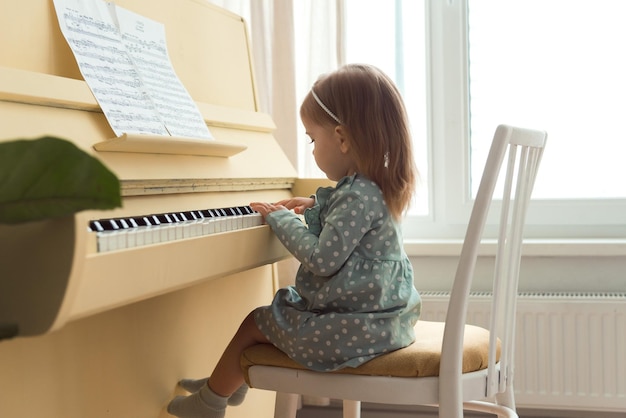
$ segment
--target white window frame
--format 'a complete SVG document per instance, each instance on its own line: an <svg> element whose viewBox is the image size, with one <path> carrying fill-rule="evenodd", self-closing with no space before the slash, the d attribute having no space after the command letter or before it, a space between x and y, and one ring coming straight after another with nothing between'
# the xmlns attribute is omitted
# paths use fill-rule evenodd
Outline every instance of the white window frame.
<svg viewBox="0 0 626 418"><path fill-rule="evenodd" d="M459 239L463 237L473 202L469 185L469 125L467 37L467 0L425 0L427 41L427 58L429 161L428 186L430 193L429 216L408 216L403 225L406 239ZM555 199L551 200L532 200L527 217L526 236L530 238L551 239L606 239L626 237L626 199L605 199L571 200ZM487 235L493 234L494 218L487 224ZM589 140L589 148L593 149L593 141ZM549 131L547 147L551 146ZM527 126L536 129L542 128Z"/></svg>

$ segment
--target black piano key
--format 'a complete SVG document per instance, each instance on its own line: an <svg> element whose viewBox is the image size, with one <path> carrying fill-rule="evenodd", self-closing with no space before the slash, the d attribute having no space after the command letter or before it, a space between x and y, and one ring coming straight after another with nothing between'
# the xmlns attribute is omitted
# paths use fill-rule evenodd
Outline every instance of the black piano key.
<svg viewBox="0 0 626 418"><path fill-rule="evenodd" d="M89 230L93 232L99 232L104 231L104 227L101 224L99 220L93 220L89 222Z"/></svg>
<svg viewBox="0 0 626 418"><path fill-rule="evenodd" d="M170 218L169 214L163 213L165 214L161 214L155 215L157 218L160 224L172 224L173 222L174 221Z"/></svg>
<svg viewBox="0 0 626 418"><path fill-rule="evenodd" d="M92 224L94 228L97 228L95 232L111 231L115 231L119 229L119 226L115 220L116 219L101 219L99 220L90 222L90 227Z"/></svg>
<svg viewBox="0 0 626 418"><path fill-rule="evenodd" d="M130 222L133 223L138 227L146 226L150 225L146 220L146 218L144 217L133 217L128 219L132 221Z"/></svg>
<svg viewBox="0 0 626 418"><path fill-rule="evenodd" d="M203 218L207 219L208 218L212 218L213 216L212 211L211 213L209 209L203 209L199 211L203 217Z"/></svg>

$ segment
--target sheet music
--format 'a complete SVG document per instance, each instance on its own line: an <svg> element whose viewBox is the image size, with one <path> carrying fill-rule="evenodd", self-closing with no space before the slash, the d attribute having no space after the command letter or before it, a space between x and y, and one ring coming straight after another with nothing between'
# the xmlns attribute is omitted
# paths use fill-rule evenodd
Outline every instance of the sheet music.
<svg viewBox="0 0 626 418"><path fill-rule="evenodd" d="M152 100L171 135L200 138L211 138L210 134L202 116L188 92L176 75L167 51L164 25L122 8L116 7L117 23L122 36L122 42L131 56L143 83L148 89Z"/></svg>
<svg viewBox="0 0 626 418"><path fill-rule="evenodd" d="M116 135L129 134L148 134L181 136L213 139L197 107L174 72L167 53L164 28L161 24L101 0L54 0L60 27L74 54L82 74L96 98Z"/></svg>

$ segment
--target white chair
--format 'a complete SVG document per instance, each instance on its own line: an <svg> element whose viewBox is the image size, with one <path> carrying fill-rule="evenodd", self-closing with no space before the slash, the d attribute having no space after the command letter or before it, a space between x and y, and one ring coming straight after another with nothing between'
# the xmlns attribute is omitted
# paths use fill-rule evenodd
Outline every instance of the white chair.
<svg viewBox="0 0 626 418"><path fill-rule="evenodd" d="M418 321L416 328L416 342L408 347L379 357L359 367L324 373L307 370L291 360L279 350L268 344L255 345L244 352L241 361L250 387L278 391L274 418L295 418L300 395L343 399L343 418L360 418L360 401L402 405L439 405L439 417L462 418L464 409L492 413L502 417L517 417L513 393L513 371L516 301L523 229L527 207L546 140L547 133L501 125L496 130L469 222L457 269L445 323ZM494 279L490 331L466 324L468 299L480 242L500 171L505 172ZM507 169L501 171L503 160Z"/></svg>

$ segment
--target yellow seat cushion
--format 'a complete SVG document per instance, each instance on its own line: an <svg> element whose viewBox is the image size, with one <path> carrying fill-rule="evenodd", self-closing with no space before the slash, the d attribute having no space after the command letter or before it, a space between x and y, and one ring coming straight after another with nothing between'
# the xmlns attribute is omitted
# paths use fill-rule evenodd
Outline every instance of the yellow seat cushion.
<svg viewBox="0 0 626 418"><path fill-rule="evenodd" d="M350 374L380 376L415 377L438 376L443 336L445 323L441 322L418 321L415 326L416 341L407 347L379 356L356 368L345 368L330 373ZM464 338L463 373L480 370L487 368L489 344L489 333L486 329L466 324ZM294 361L281 351L270 344L259 344L246 349L241 358L241 365L248 383L248 369L255 365L261 365L306 370L305 367ZM497 357L499 360L499 346Z"/></svg>

